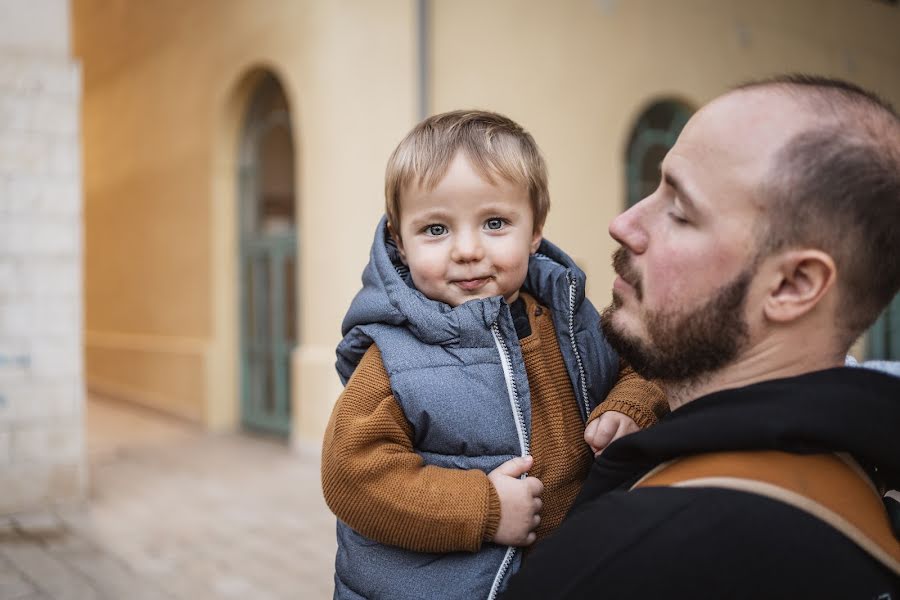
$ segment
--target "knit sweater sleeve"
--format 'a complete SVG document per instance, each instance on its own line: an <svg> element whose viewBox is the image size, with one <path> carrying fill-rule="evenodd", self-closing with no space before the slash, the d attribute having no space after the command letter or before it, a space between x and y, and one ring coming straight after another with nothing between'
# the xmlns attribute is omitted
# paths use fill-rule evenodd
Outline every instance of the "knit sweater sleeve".
<svg viewBox="0 0 900 600"><path fill-rule="evenodd" d="M626 363L622 360L617 381L605 400L592 411L588 422L597 418L602 414L609 411L616 411L627 415L642 429L654 424L669 411L665 393L660 386L652 381L644 379L639 375Z"/></svg>
<svg viewBox="0 0 900 600"><path fill-rule="evenodd" d="M373 540L419 552L478 551L483 541L493 539L500 521L500 502L496 491L484 472L477 470L459 470L426 465L412 445L413 430L393 397L380 352L373 344L364 356L334 407L323 441L321 476L325 500L336 516L355 530Z"/></svg>

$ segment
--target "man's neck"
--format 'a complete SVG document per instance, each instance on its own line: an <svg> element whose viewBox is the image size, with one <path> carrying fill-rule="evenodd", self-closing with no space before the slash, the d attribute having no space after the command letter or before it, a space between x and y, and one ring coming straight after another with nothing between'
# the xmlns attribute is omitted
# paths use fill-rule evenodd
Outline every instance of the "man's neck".
<svg viewBox="0 0 900 600"><path fill-rule="evenodd" d="M667 394L670 410L674 410L698 398L720 390L743 387L759 382L795 376L811 372L844 365L845 355L841 352L836 354L817 353L811 349L808 353L798 352L796 346L786 353L784 345L775 343L761 345L747 350L736 360L719 370L712 373L707 373L692 380L660 382Z"/></svg>

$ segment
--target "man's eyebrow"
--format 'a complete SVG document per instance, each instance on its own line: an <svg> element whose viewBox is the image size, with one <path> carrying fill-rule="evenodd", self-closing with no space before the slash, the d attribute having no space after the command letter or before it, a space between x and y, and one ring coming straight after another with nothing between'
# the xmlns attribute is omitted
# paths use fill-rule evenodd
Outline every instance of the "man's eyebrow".
<svg viewBox="0 0 900 600"><path fill-rule="evenodd" d="M665 171L663 177L666 184L675 190L679 203L687 210L695 211L696 207L690 195L682 183L680 178L670 171Z"/></svg>

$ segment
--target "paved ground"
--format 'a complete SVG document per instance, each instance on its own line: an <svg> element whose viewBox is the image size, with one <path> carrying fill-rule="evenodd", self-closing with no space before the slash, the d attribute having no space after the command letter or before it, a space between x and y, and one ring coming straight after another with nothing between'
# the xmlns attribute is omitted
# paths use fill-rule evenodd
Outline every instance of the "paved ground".
<svg viewBox="0 0 900 600"><path fill-rule="evenodd" d="M87 442L90 461L89 501L86 505L55 514L40 514L0 522L0 600L98 600L312 599L331 598L334 550L334 521L320 494L317 459L299 457L277 441L240 435L213 435L153 413L94 398L88 402Z"/></svg>

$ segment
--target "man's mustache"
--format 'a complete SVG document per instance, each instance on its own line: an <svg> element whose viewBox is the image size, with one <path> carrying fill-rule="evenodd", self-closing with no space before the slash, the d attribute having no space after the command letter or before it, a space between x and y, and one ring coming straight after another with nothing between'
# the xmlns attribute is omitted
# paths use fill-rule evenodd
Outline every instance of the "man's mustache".
<svg viewBox="0 0 900 600"><path fill-rule="evenodd" d="M623 280L634 288L637 296L638 300L642 300L642 286L640 276L634 268L631 261L631 255L624 247L620 246L612 255L612 265L615 271Z"/></svg>

